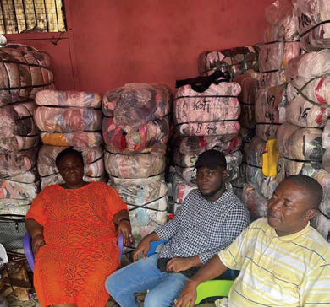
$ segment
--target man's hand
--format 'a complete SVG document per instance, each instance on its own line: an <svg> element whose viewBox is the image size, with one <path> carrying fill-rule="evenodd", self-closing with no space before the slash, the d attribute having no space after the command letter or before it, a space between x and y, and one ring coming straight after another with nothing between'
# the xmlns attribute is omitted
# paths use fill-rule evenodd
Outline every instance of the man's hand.
<svg viewBox="0 0 330 307"><path fill-rule="evenodd" d="M40 247L46 244L44 240L44 236L42 234L39 234L35 235L32 239L32 243L31 241L32 250L35 257L37 253L38 252Z"/></svg>
<svg viewBox="0 0 330 307"><path fill-rule="evenodd" d="M191 280L189 280L185 285L178 299L175 301L174 306L175 307L184 307L188 306L192 307L195 306L195 302L197 294L196 293L197 284L195 283Z"/></svg>
<svg viewBox="0 0 330 307"><path fill-rule="evenodd" d="M127 246L133 243L134 241L131 231L131 226L129 220L125 219L121 219L118 225L118 234L122 234L124 238L124 245Z"/></svg>
<svg viewBox="0 0 330 307"><path fill-rule="evenodd" d="M135 250L133 254L133 261L134 261L138 260L138 256L142 253L143 260L144 259L146 259L146 256L150 248L150 241L146 236L145 238L141 240L139 244Z"/></svg>
<svg viewBox="0 0 330 307"><path fill-rule="evenodd" d="M169 261L168 261L166 269L169 272L174 272L176 273L181 272L187 270L194 266L195 266L194 263L190 257L189 258L185 258L178 257L174 258Z"/></svg>

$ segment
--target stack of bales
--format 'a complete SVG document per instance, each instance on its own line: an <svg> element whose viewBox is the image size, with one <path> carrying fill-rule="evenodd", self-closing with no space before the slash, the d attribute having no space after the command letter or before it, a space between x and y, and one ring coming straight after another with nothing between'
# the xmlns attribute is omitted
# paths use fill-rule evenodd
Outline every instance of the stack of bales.
<svg viewBox="0 0 330 307"><path fill-rule="evenodd" d="M255 110L256 130L256 137L253 138L250 144L245 144L244 164L245 174L247 183L244 185L243 197L245 204L254 204L251 209L251 216L257 218L266 214L266 204L279 182L283 179L284 175L282 168L282 164L277 162L278 156L276 142L272 141L276 138L278 131L285 119L286 109L288 104L287 95L287 83L284 72L288 62L301 54L298 30L298 23L293 13L292 6L284 6L285 1L276 1L266 10L266 16L270 25L268 29L266 29L264 37L264 43L259 45L259 88L256 94ZM268 160L273 159L272 163L275 164L275 172L268 172L265 165L267 157L262 154L268 152ZM257 204L253 203L256 198Z"/></svg>
<svg viewBox="0 0 330 307"><path fill-rule="evenodd" d="M240 109L239 102L237 98L241 90L238 83L229 83L223 82L218 84L213 83L206 89L199 90L194 83L185 85L179 88L176 94L174 102L174 122L176 126L176 134L173 147L174 153L173 160L175 167L173 179L173 195L175 207L180 206L184 199L191 189L195 188L196 173L195 164L198 155L207 150L214 148L225 153L228 166L227 165L228 172L227 183L237 178L240 164L243 156L239 150L241 142L239 135L240 126L238 120L240 113Z"/></svg>
<svg viewBox="0 0 330 307"><path fill-rule="evenodd" d="M34 117L37 125L41 132L41 139L43 144L38 155L38 169L41 179L41 188L50 185L63 183L63 179L59 173L55 162L58 154L67 147L72 147L82 153L85 165L84 174L84 180L89 181L106 181L103 160L102 137L101 132L102 120L101 99L101 95L84 92L70 92L50 90L39 91L36 98L37 108Z"/></svg>
<svg viewBox="0 0 330 307"><path fill-rule="evenodd" d="M0 49L0 214L18 214L25 215L31 202L35 197L40 187L37 174L36 167L38 148L40 141L40 137L39 132L33 119L33 114L35 110L36 106L34 99L37 91L44 88L48 88L53 86L53 76L51 66L51 60L47 53L36 51L33 47L12 45Z"/></svg>
<svg viewBox="0 0 330 307"><path fill-rule="evenodd" d="M167 221L168 205L168 191L164 176L166 161L167 145L170 131L169 122L169 115L172 104L172 95L169 88L160 84L142 84L132 83L118 89L108 91L103 100L103 112L104 116L102 129L104 141L106 145L105 154L105 167L110 179L109 184L113 186L129 207L133 235L138 241L157 227Z"/></svg>
<svg viewBox="0 0 330 307"><path fill-rule="evenodd" d="M329 185L329 175L326 170L322 170L322 158L326 169L327 165L327 157L323 156L324 150L329 144L327 141L327 127L323 132L321 128L326 127L327 121L327 108L329 108L330 101L329 97L330 81L328 75L330 72L330 50L326 49L324 50L311 52L294 59L290 62L286 71L286 75L290 82L288 88L288 96L289 104L287 108L286 117L287 122L280 128L278 135L278 141L279 149L284 158L284 169L286 175L301 174L305 174L315 178L324 186L324 198L321 209L322 211L314 221L314 225L325 238L329 239L330 226L329 211L330 203L328 187ZM323 136L324 144L322 144L322 132Z"/></svg>
<svg viewBox="0 0 330 307"><path fill-rule="evenodd" d="M232 81L239 75L240 75L251 69L257 70L258 64L258 48L251 46L244 46L242 47L237 47L230 49L226 49L218 51L206 51L200 54L199 59L199 71L201 75L209 76L216 71L229 72Z"/></svg>

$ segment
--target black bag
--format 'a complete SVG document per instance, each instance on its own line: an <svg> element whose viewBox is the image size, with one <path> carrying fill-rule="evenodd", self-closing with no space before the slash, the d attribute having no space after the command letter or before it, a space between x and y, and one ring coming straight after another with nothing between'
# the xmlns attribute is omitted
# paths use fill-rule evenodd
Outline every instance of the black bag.
<svg viewBox="0 0 330 307"><path fill-rule="evenodd" d="M8 251L15 251L19 249L23 249L23 239L26 232L25 223L25 215L5 214L0 214L0 242L4 247Z"/></svg>

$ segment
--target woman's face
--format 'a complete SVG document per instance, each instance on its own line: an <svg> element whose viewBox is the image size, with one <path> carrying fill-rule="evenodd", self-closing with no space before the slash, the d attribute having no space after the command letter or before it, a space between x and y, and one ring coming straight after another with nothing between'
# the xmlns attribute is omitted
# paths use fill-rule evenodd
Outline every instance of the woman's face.
<svg viewBox="0 0 330 307"><path fill-rule="evenodd" d="M84 166L81 160L76 155L72 154L68 154L68 155L63 156L58 163L58 166L59 172L63 178L66 184L71 187L79 186L84 182L83 180L84 170Z"/></svg>

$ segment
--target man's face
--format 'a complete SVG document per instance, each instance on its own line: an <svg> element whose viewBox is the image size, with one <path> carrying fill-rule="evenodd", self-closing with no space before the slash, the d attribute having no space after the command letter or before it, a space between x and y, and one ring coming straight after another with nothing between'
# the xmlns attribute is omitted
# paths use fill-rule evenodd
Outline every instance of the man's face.
<svg viewBox="0 0 330 307"><path fill-rule="evenodd" d="M223 188L225 183L225 176L227 172L224 168L210 169L204 166L200 166L202 167L197 168L196 177L196 183L198 188L201 192L204 197L210 197L214 196L217 192Z"/></svg>
<svg viewBox="0 0 330 307"><path fill-rule="evenodd" d="M315 209L312 209L310 203L311 199L303 189L302 187L298 186L291 180L286 180L279 184L272 197L268 202L267 213L267 220L269 225L274 228L279 236L282 236L295 233L305 228L308 222L315 214Z"/></svg>

